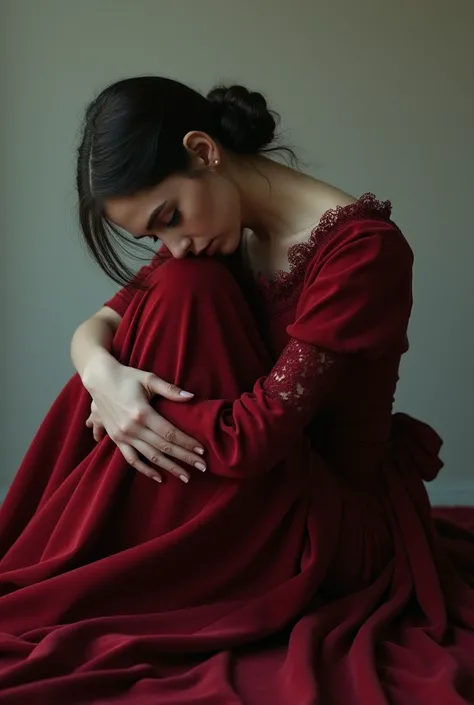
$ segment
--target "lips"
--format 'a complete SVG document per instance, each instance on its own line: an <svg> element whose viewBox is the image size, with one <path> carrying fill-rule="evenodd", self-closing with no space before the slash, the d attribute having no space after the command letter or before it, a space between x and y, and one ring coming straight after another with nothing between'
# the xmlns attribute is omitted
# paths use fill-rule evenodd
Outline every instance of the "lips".
<svg viewBox="0 0 474 705"><path fill-rule="evenodd" d="M206 247L200 249L199 251L195 252L195 256L210 256L214 255L217 251L219 247L219 243L217 238L213 238Z"/></svg>
<svg viewBox="0 0 474 705"><path fill-rule="evenodd" d="M214 238L205 249L204 252L207 256L211 256L215 253L216 247L216 241Z"/></svg>

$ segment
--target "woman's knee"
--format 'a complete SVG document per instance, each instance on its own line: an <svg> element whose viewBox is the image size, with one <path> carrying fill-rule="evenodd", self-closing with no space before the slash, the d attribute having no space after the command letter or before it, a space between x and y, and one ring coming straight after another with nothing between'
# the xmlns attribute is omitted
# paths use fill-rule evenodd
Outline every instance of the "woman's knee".
<svg viewBox="0 0 474 705"><path fill-rule="evenodd" d="M201 327L205 324L208 329L222 326L227 328L231 321L238 327L250 331L254 320L243 293L236 279L226 266L217 260L209 258L186 258L181 260L169 259L155 269L145 283L145 289L137 303L133 316L136 330L145 329L150 335L154 331L174 331L187 329L187 336L195 337Z"/></svg>
<svg viewBox="0 0 474 705"><path fill-rule="evenodd" d="M240 389L249 389L257 377L262 375L269 366L268 355L251 311L235 277L223 263L209 258L191 258L180 260L167 260L153 271L145 283L146 288L136 302L115 341L122 363L152 371L160 376L181 386L191 385L194 391L208 398L218 398L240 394ZM223 380L227 380L229 386L223 386ZM216 369L220 369L220 374L216 376Z"/></svg>
<svg viewBox="0 0 474 705"><path fill-rule="evenodd" d="M170 259L156 268L147 281L147 285L150 290L162 295L166 294L167 302L177 297L181 299L198 296L207 297L211 294L225 296L227 292L234 294L241 291L234 277L227 267L217 259L200 257L191 257L182 259Z"/></svg>

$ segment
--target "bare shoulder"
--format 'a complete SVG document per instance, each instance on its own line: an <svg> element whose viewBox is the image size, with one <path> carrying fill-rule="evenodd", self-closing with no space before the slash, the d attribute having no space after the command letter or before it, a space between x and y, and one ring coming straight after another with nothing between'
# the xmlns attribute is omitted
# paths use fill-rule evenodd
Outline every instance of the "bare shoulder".
<svg viewBox="0 0 474 705"><path fill-rule="evenodd" d="M318 182L317 205L317 217L319 221L322 218L324 214L331 210L335 210L339 208L348 206L357 203L359 199L352 195L332 185L322 182Z"/></svg>

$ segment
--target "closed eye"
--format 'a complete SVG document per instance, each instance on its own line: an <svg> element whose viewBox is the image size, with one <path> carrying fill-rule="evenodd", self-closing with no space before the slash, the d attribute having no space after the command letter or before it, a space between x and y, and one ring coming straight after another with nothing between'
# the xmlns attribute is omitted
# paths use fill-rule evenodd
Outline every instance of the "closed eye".
<svg viewBox="0 0 474 705"><path fill-rule="evenodd" d="M156 225L156 230L170 229L178 225L181 219L181 215L179 210L175 209L172 214L171 218L167 221ZM156 236L147 234L134 237L137 241L147 237L153 239L155 243L160 239Z"/></svg>
<svg viewBox="0 0 474 705"><path fill-rule="evenodd" d="M166 228L166 229L170 229L174 227L179 224L180 218L180 213L178 209L175 209L169 221L168 221L164 224Z"/></svg>

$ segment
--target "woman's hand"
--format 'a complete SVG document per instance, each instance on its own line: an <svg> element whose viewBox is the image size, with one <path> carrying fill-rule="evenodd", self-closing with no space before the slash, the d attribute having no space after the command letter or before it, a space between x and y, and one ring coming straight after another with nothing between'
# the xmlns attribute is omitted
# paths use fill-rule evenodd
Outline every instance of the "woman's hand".
<svg viewBox="0 0 474 705"><path fill-rule="evenodd" d="M139 457L142 456L152 464L178 477L184 482L189 482L189 474L172 460L177 459L202 471L206 469L202 456L204 451L199 442L178 430L155 411L149 403L153 396L158 395L177 402L185 402L194 396L150 373L124 366L108 355L95 358L88 367L83 376L83 383L92 397L91 414L85 424L93 430L94 439L99 442L106 433L117 445L128 463L137 470L158 482L162 481L162 475L151 467Z"/></svg>

